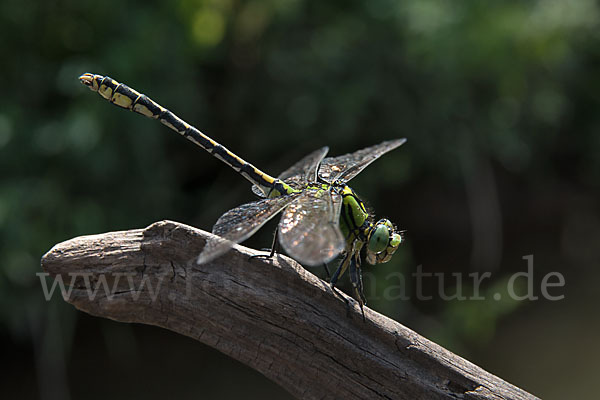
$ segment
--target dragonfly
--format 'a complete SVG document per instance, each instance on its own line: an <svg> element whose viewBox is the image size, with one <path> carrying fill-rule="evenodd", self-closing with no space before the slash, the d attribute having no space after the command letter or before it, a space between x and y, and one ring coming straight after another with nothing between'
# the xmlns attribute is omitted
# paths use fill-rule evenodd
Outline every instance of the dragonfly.
<svg viewBox="0 0 600 400"><path fill-rule="evenodd" d="M213 236L208 240L197 260L198 264L206 263L226 253L234 244L242 242L251 236L269 220L281 213L282 217L277 227L271 252L267 257L273 257L278 242L287 254L302 264L310 266L324 265L332 290L348 303L336 290L336 285L340 277L348 270L355 298L358 302L364 317L363 305L367 303L363 291L361 267L361 253L364 249L366 261L372 265L388 262L401 244L405 241L404 231L398 230L390 220L384 218L376 220L361 198L346 184L379 157L405 143L405 138L391 140L347 154L335 157L326 157L329 147L323 147L309 154L275 178L252 165L235 154L145 95L107 76L85 73L79 77L80 82L110 102L120 107L159 121L225 163L252 183L252 190L260 199L232 209L221 216L212 229ZM340 256L341 260L333 275L328 272L327 263Z"/></svg>

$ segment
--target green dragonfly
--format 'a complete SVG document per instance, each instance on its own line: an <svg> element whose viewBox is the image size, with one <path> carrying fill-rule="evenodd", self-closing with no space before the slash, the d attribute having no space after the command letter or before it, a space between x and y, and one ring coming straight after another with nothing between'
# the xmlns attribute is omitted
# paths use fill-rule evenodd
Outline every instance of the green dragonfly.
<svg viewBox="0 0 600 400"><path fill-rule="evenodd" d="M253 184L252 191L262 199L234 208L219 218L211 231L216 235L208 241L197 260L199 264L207 262L227 252L234 243L240 243L252 235L269 220L279 213L283 214L277 228L270 257L274 255L277 239L285 251L300 263L311 266L324 265L333 291L339 295L335 288L338 279L348 269L355 296L362 309L365 300L362 281L360 252L365 247L366 261L372 265L387 262L404 240L403 231L398 231L387 218L375 222L372 214L347 183L377 158L405 143L406 139L391 140L348 154L336 157L325 157L329 147L324 147L311 153L275 178L265 173L236 155L143 94L106 76L87 73L78 77L82 83L115 105L157 120L199 146L234 169ZM342 259L332 277L329 273L326 263L341 255Z"/></svg>

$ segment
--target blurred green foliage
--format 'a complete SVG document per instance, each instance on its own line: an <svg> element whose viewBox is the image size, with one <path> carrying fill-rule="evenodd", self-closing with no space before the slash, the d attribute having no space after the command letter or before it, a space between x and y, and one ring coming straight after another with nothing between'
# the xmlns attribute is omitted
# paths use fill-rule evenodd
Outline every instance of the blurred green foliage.
<svg viewBox="0 0 600 400"><path fill-rule="evenodd" d="M371 305L445 345L496 365L486 351L504 318L520 308L509 302L426 302L385 300L387 276L397 270L409 275L419 263L432 272L493 271L496 277L486 290L494 293L508 274L522 268L521 256L535 252L541 272L569 268L570 292L582 296L593 293L590 276L598 277L600 230L600 98L600 7L595 0L555 0L487 2L430 0L309 1L295 0L182 0L170 2L62 0L35 2L4 0L0 4L1 55L0 146L0 330L7 339L30 351L37 364L38 392L44 393L43 372L62 361L69 372L70 337L78 325L69 306L56 299L50 305L43 300L37 276L40 256L54 244L75 236L144 226L166 217L208 229L222 212L252 198L247 183L218 162L155 122L115 109L80 85L76 78L83 72L106 74L144 92L254 164L276 174L313 149L329 144L333 156L393 138L407 136L408 144L378 161L352 183L377 211L408 230L409 241L390 264L369 271ZM515 374L515 382L551 398L541 380ZM271 242L269 229L248 243L261 248ZM525 316L549 305L526 305ZM581 310L587 296L577 298L572 309ZM43 355L55 347L60 354ZM531 354L533 366L539 353Z"/></svg>

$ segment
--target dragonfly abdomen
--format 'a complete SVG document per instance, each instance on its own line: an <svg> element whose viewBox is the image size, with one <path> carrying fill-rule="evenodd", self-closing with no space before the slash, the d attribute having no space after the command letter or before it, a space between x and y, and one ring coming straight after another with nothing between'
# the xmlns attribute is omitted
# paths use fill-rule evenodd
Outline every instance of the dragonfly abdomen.
<svg viewBox="0 0 600 400"><path fill-rule="evenodd" d="M204 134L199 130L181 119L169 110L155 102L147 96L107 76L87 73L79 77L80 81L94 91L98 92L103 98L116 105L153 119L157 119L163 124L199 146L232 168L261 189L266 195L273 194L288 194L293 191L288 185L260 170L233 153L223 146Z"/></svg>

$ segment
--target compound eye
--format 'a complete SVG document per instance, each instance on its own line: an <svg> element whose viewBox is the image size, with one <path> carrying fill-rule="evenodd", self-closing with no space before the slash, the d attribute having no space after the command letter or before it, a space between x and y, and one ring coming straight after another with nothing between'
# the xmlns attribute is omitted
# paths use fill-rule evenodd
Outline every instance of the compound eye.
<svg viewBox="0 0 600 400"><path fill-rule="evenodd" d="M374 230L369 239L368 248L369 251L377 254L383 251L387 248L390 236L390 231L387 225L378 223Z"/></svg>

